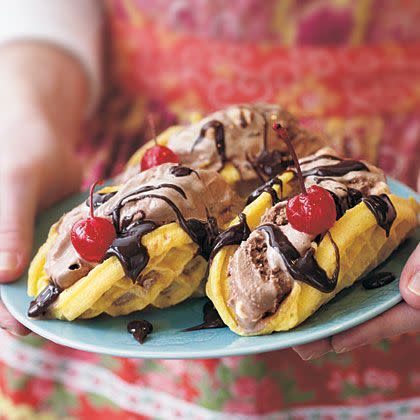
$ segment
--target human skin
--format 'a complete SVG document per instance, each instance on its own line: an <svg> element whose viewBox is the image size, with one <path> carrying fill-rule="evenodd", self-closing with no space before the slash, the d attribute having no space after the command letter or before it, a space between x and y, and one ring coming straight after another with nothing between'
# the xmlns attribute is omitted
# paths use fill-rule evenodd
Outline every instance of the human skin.
<svg viewBox="0 0 420 420"><path fill-rule="evenodd" d="M34 219L37 211L48 206L77 189L80 184L80 167L75 154L80 128L85 114L88 95L88 80L80 63L65 51L47 44L24 42L3 46L0 50L0 251L0 282L4 283L13 281L25 271L29 261L32 243ZM0 323L1 327L18 334L29 333L26 329L11 317L0 300Z"/></svg>
<svg viewBox="0 0 420 420"><path fill-rule="evenodd" d="M79 185L80 169L75 155L75 151L88 96L88 81L80 63L64 51L46 44L28 43L19 43L0 48L0 187L1 194L0 207L0 283L12 282L25 271L29 260L32 241L34 219L37 211L50 205L64 196L76 190ZM304 360L318 357L330 351L343 352L378 340L382 338L420 330L420 247L417 248L409 259L401 276L400 287L404 302L372 320L364 324L330 338L294 348ZM16 334L30 333L11 316L0 302L0 326Z"/></svg>

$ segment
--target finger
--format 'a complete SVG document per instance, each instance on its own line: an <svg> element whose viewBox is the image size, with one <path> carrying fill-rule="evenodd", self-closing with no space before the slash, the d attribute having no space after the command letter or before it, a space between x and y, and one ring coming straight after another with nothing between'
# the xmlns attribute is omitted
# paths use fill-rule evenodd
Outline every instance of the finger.
<svg viewBox="0 0 420 420"><path fill-rule="evenodd" d="M333 350L330 343L330 338L321 340L315 342L293 347L293 350L304 360L309 360L313 359L318 358Z"/></svg>
<svg viewBox="0 0 420 420"><path fill-rule="evenodd" d="M412 254L407 262L401 275L400 284L400 291L403 298L410 306L416 309L420 310L420 246L419 244Z"/></svg>
<svg viewBox="0 0 420 420"><path fill-rule="evenodd" d="M28 335L31 331L29 330L12 317L12 316L7 310L2 302L0 300L0 327L14 334L19 335Z"/></svg>
<svg viewBox="0 0 420 420"><path fill-rule="evenodd" d="M15 280L25 269L27 265L31 251L34 219L36 210L37 187L34 175L23 171L12 171L0 172L0 189L1 193L0 202L0 282L9 282Z"/></svg>
<svg viewBox="0 0 420 420"><path fill-rule="evenodd" d="M401 303L379 316L359 326L338 334L332 337L331 342L332 347L335 352L341 353L372 343L376 342L382 339L402 334L408 332L420 331L420 311L413 308L405 303Z"/></svg>

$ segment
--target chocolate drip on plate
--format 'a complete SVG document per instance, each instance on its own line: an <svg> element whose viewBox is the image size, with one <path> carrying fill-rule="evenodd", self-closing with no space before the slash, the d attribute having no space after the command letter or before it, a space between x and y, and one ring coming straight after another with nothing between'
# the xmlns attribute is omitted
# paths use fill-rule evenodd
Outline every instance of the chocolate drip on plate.
<svg viewBox="0 0 420 420"><path fill-rule="evenodd" d="M149 321L145 320L133 320L135 321L130 321L127 326L127 331L132 334L135 339L141 344L143 344L148 334L150 334L153 330L153 326Z"/></svg>
<svg viewBox="0 0 420 420"><path fill-rule="evenodd" d="M333 165L326 165L315 167L301 172L304 177L312 176L323 177L340 177L345 175L350 172L355 171L369 171L368 167L362 162L354 160L342 160L338 163Z"/></svg>
<svg viewBox="0 0 420 420"><path fill-rule="evenodd" d="M272 204L273 206L283 199L283 183L281 179L277 178L273 178L263 185L259 187L255 190L249 195L247 200L246 205L248 205L254 201L264 192L270 193L272 200ZM280 185L280 197L277 193L273 187L275 185Z"/></svg>
<svg viewBox="0 0 420 420"><path fill-rule="evenodd" d="M363 201L374 216L379 226L386 231L386 237L388 237L393 223L396 217L396 211L389 197L385 193L380 195L372 195L363 199Z"/></svg>
<svg viewBox="0 0 420 420"><path fill-rule="evenodd" d="M29 317L37 317L45 315L50 305L54 303L58 297L61 292L59 288L55 284L51 283L37 296L37 298L31 302L29 307L28 314Z"/></svg>
<svg viewBox="0 0 420 420"><path fill-rule="evenodd" d="M268 236L270 246L276 250L282 258L285 265L291 276L295 279L304 282L322 292L329 293L333 291L336 287L340 268L340 259L338 247L332 239L328 232L329 237L334 248L336 256L336 268L331 279L329 279L326 273L318 264L314 256L315 250L311 248L301 257L299 253L286 236L277 225L271 224L265 224L258 227L257 230L265 232Z"/></svg>
<svg viewBox="0 0 420 420"><path fill-rule="evenodd" d="M396 279L396 276L391 272L380 272L372 274L371 274L366 277L366 278L362 280L362 284L365 289L373 289L377 288L382 287L392 282Z"/></svg>
<svg viewBox="0 0 420 420"><path fill-rule="evenodd" d="M192 152L198 144L202 142L206 136L207 129L213 128L215 131L215 142L216 148L221 160L222 165L222 169L227 160L225 148L225 138L224 125L219 121L215 120L211 120L202 126L199 136L194 142L190 152Z"/></svg>
<svg viewBox="0 0 420 420"><path fill-rule="evenodd" d="M226 327L225 323L224 323L216 309L213 303L210 301L203 306L203 323L183 330L181 330L185 332L201 330L206 329L221 328Z"/></svg>
<svg viewBox="0 0 420 420"><path fill-rule="evenodd" d="M247 224L246 220L246 216L244 213L240 213L238 217L239 219L239 223L232 226L224 231L220 233L214 241L212 250L210 255L209 262L209 266L213 259L218 252L224 247L230 245L239 245L240 243L248 238L251 232Z"/></svg>
<svg viewBox="0 0 420 420"><path fill-rule="evenodd" d="M111 246L108 250L105 259L115 255L121 263L128 277L135 281L137 281L141 272L146 266L149 260L149 255L146 247L142 243L143 236L156 229L158 225L151 221L140 221L133 225L129 229L118 234L117 238L113 242Z"/></svg>

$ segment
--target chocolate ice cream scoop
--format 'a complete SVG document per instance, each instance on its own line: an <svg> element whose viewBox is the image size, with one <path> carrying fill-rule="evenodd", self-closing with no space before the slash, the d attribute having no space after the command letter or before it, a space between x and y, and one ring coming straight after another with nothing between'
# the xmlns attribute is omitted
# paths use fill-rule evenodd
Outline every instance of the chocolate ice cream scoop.
<svg viewBox="0 0 420 420"><path fill-rule="evenodd" d="M331 292L334 286L334 279L329 279L313 258L313 254L319 242L320 237L298 231L288 222L285 211L286 201L281 201L269 209L262 218L260 226L241 244L229 262L229 277L230 292L229 305L236 314L238 322L244 330L249 332L258 330L258 323L266 317L275 313L280 303L291 291L296 280L303 281L324 292ZM336 204L338 220L349 209L361 202L364 197L388 194L389 190L382 171L371 165L359 161L347 160L337 157L331 149L322 149L313 155L300 160L303 173L305 177L305 186L319 184L331 193Z"/></svg>
<svg viewBox="0 0 420 420"><path fill-rule="evenodd" d="M164 224L178 222L197 244L203 256L208 257L212 240L218 232L243 206L243 202L232 190L217 172L204 170L191 170L184 166L169 163L152 168L133 177L120 187L115 194L109 194L106 199L96 200L95 216L107 218L113 222L117 233L117 237L110 249L108 255L117 255L130 277L136 277L141 269L141 262L147 262L147 256L137 255L146 252L141 247L141 236ZM70 231L74 223L87 217L89 212L88 203L83 203L62 218L56 227L57 235L46 259L45 270L55 284L61 289L66 289L88 273L96 264L83 260L72 246L70 239Z"/></svg>
<svg viewBox="0 0 420 420"><path fill-rule="evenodd" d="M168 147L176 153L184 164L196 168L205 168L220 171L230 161L239 172L242 180L247 181L259 178L266 180L274 176L290 164L290 158L286 147L278 139L275 133L271 130L271 126L274 121L279 121L286 127L299 155L304 156L314 152L324 145L324 141L301 127L294 116L277 105L258 104L231 106L211 114L199 122L183 129L169 138Z"/></svg>

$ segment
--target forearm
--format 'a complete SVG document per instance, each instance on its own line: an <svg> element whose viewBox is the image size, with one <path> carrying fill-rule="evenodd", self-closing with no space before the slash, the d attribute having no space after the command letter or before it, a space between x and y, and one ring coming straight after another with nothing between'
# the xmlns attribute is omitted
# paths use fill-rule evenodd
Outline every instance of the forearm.
<svg viewBox="0 0 420 420"><path fill-rule="evenodd" d="M7 97L9 101L0 101L0 110L1 120L13 120L16 115L21 115L23 124L26 115L39 114L38 117L48 120L51 124L59 126L66 131L77 130L86 113L89 96L89 81L86 73L78 60L60 47L41 42L16 42L0 46L0 92L3 98Z"/></svg>

